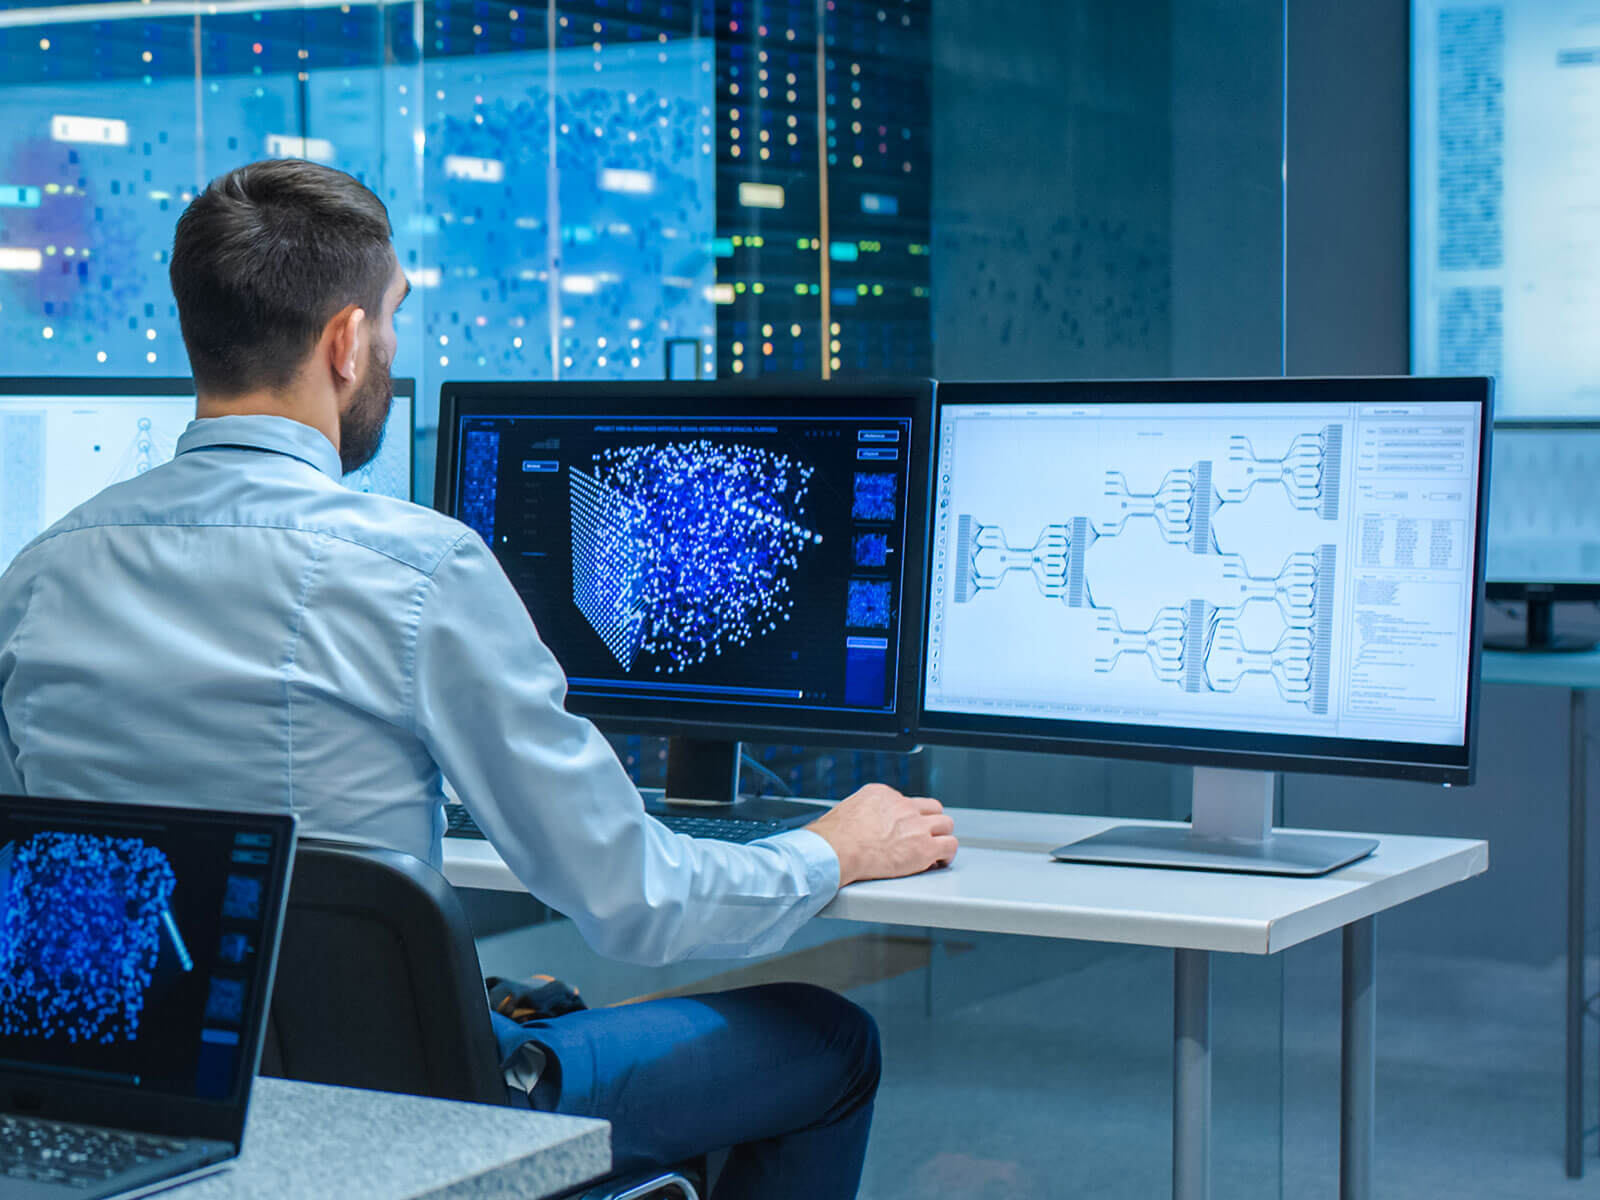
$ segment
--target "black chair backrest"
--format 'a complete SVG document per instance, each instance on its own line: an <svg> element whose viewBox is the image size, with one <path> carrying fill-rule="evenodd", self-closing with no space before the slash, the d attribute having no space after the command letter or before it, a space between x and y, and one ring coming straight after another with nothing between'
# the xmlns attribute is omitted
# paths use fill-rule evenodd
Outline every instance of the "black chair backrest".
<svg viewBox="0 0 1600 1200"><path fill-rule="evenodd" d="M297 848L261 1073L305 1081L504 1105L508 1100L471 929L453 889L439 873L409 854L302 837Z"/></svg>

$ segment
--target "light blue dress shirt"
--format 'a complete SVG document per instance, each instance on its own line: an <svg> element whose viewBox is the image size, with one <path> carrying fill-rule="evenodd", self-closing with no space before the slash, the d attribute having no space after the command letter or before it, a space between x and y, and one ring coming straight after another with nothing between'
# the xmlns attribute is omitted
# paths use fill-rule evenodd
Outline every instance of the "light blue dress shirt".
<svg viewBox="0 0 1600 1200"><path fill-rule="evenodd" d="M427 508L343 488L338 453L322 432L286 418L252 415L197 420L184 432L174 461L107 489L40 535L0 578L0 793L296 811L304 834L377 843L441 865L443 778L447 778L511 869L535 896L572 918L597 951L642 963L775 951L838 890L838 860L822 837L800 830L747 846L697 840L671 832L650 816L608 744L589 722L564 711L565 678L496 560L474 531Z"/></svg>

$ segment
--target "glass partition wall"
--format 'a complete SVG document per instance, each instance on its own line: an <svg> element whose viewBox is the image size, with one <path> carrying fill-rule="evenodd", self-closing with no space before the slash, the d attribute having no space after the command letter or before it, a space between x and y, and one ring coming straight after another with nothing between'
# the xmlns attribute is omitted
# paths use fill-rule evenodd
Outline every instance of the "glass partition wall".
<svg viewBox="0 0 1600 1200"><path fill-rule="evenodd" d="M933 9L933 366L937 379L1121 378L1283 373L1284 8L1281 3L1191 0L1152 5L1036 0L994 9L946 0ZM964 1190L909 1162L870 1161L873 1196L1046 1194L1066 1176L1086 1194L1146 1196L1167 1194L1173 956L1167 951L936 932L926 998L933 1017L898 1070L891 1065L884 1121L895 1121L901 1099L936 1131L929 1139L977 1160L946 1165L972 1174ZM1282 963L1217 955L1214 966L1215 1178L1219 1194L1249 1198L1281 1195ZM930 790L951 805L1186 819L1191 772L1161 764L927 748L920 756ZM987 1137L959 1116L969 1086L1012 1123ZM1011 1069L1003 1078L983 1080L988 1047ZM948 1106L914 1099L932 1093Z"/></svg>
<svg viewBox="0 0 1600 1200"><path fill-rule="evenodd" d="M1025 0L999 7L974 0L347 0L0 5L0 345L7 374L175 375L188 371L165 273L174 220L207 178L254 158L300 155L354 172L385 199L413 296L401 313L396 374L418 379L417 499L430 500L437 393L442 380L931 375L944 379L1280 374L1283 358L1283 0ZM753 970L833 984L872 1008L884 1026L888 1066L863 1195L875 1199L1053 1194L1066 1171L1088 1193L1147 1197L1166 1188L1171 1018L1170 952L813 922L782 961ZM1156 764L931 749L907 757L771 745L749 751L798 794L838 796L875 777L964 806L1170 817L1187 815L1188 772ZM1282 973L1276 961L1222 959L1216 964L1216 1168L1219 1194L1250 1198L1281 1193ZM482 907L487 971L568 975L595 1001L757 978L735 963L643 973L595 960L560 920L526 928L533 910ZM615 739L640 781L659 782L663 748L652 739Z"/></svg>
<svg viewBox="0 0 1600 1200"><path fill-rule="evenodd" d="M173 220L208 177L253 158L299 155L349 170L389 204L401 261L421 300L407 305L396 372L418 376L425 439L444 378L660 379L665 375L928 375L930 368L929 0L869 5L761 1L401 2L146 2L0 6L0 96L3 100L0 287L8 368L18 373L181 373L185 364L164 271ZM431 496L431 463L419 474L418 498Z"/></svg>

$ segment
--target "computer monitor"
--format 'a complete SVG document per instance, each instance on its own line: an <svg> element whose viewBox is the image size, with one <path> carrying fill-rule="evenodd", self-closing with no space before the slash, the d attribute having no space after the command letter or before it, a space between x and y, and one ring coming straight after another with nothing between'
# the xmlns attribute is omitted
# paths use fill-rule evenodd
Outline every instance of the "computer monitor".
<svg viewBox="0 0 1600 1200"><path fill-rule="evenodd" d="M1485 644L1492 649L1546 651L1595 649L1595 640L1554 635L1551 606L1557 601L1600 601L1600 488L1600 419L1549 421L1499 421L1494 426L1494 457L1490 483L1487 574L1487 595L1490 600L1523 602L1526 607L1526 633L1522 636L1487 639Z"/></svg>
<svg viewBox="0 0 1600 1200"><path fill-rule="evenodd" d="M1317 873L1325 846L1299 847L1270 831L1271 771L1332 771L1461 784L1472 780L1490 382L1484 378L940 384L935 434L931 577L919 735L927 741L1163 759L1197 764L1195 830L1152 857L1180 865L1220 866L1199 842L1213 836L1251 839L1250 869Z"/></svg>
<svg viewBox="0 0 1600 1200"><path fill-rule="evenodd" d="M436 506L474 528L492 548L569 680L568 708L615 730L670 735L667 790L670 799L726 803L736 797L739 740L809 740L838 745L907 746L915 713L931 384L760 386L701 381L674 383L446 383L441 390Z"/></svg>
<svg viewBox="0 0 1600 1200"><path fill-rule="evenodd" d="M262 1043L295 845L296 817L291 813L230 811L150 804L0 796L0 1109L181 1137L206 1136L238 1144Z"/></svg>
<svg viewBox="0 0 1600 1200"><path fill-rule="evenodd" d="M413 500L415 445L415 380L403 378L393 380L393 402L378 454L368 465L344 476L345 485L355 490L409 501Z"/></svg>
<svg viewBox="0 0 1600 1200"><path fill-rule="evenodd" d="M0 377L0 571L38 534L104 488L171 460L181 435L195 414L195 390L189 378L53 378ZM378 458L366 468L345 478L347 485L410 500L412 483L414 380L394 380L395 401Z"/></svg>
<svg viewBox="0 0 1600 1200"><path fill-rule="evenodd" d="M10 378L0 378L0 570L4 569L24 546L72 509L111 484L123 481L172 459L178 438L195 415L195 392L188 378Z"/></svg>

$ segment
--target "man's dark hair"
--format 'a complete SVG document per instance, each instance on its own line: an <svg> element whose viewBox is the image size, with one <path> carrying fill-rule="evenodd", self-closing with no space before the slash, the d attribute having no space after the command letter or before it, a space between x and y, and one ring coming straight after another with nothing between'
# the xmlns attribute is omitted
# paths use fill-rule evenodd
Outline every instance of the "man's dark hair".
<svg viewBox="0 0 1600 1200"><path fill-rule="evenodd" d="M213 180L178 219L169 274L195 383L200 390L226 396L286 387L334 315L354 303L375 321L393 272L392 233L385 205L372 191L346 173L301 159L260 161L236 169Z"/></svg>

